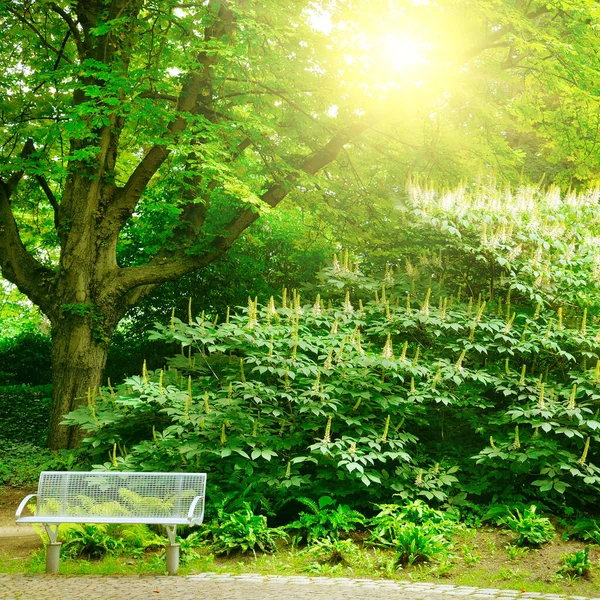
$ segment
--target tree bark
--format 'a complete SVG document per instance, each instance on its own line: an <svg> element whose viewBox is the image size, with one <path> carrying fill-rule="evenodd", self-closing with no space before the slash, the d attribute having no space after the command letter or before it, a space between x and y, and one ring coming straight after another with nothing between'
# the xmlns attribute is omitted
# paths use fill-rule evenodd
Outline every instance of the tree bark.
<svg viewBox="0 0 600 600"><path fill-rule="evenodd" d="M52 354L53 386L52 407L48 439L48 446L52 449L77 447L82 434L76 429L61 424L65 415L87 401L88 394L96 393L102 382L102 377L106 362L108 345L105 341L96 339L98 334L94 329L94 321L92 313L83 316L69 314L61 318L62 322L55 325L52 336Z"/></svg>

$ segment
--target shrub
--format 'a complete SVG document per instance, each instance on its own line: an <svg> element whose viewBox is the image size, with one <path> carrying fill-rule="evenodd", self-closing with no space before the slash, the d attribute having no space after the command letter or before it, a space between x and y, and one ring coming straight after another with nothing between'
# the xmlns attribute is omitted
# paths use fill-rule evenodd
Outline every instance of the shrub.
<svg viewBox="0 0 600 600"><path fill-rule="evenodd" d="M347 534L355 530L356 526L365 522L364 516L357 511L351 509L346 505L340 505L335 508L327 508L333 506L336 502L329 496L322 496L317 503L307 498L299 498L295 499L306 505L312 512L301 512L298 519L288 524L286 528L295 531L294 542L306 541L309 545L318 540L327 538L338 541L342 532Z"/></svg>
<svg viewBox="0 0 600 600"><path fill-rule="evenodd" d="M408 522L403 524L396 529L393 544L395 551L395 563L404 566L431 560L432 558L443 557L447 552L448 542L443 536L439 534L431 524L424 524L420 525Z"/></svg>
<svg viewBox="0 0 600 600"><path fill-rule="evenodd" d="M316 559L318 563L323 564L336 565L340 564L349 565L357 561L360 555L360 551L357 545L351 540L342 540L326 537L322 539L316 539L303 553L312 558Z"/></svg>
<svg viewBox="0 0 600 600"><path fill-rule="evenodd" d="M559 575L571 577L583 577L589 575L591 567L591 562L589 558L589 547L587 546L581 551L577 551L573 553L566 553L561 558L562 565L557 572Z"/></svg>
<svg viewBox="0 0 600 600"><path fill-rule="evenodd" d="M10 440L14 442L34 444L40 446L44 446L46 442L50 412L52 387L48 385L33 387L22 385L0 387L0 439Z"/></svg>
<svg viewBox="0 0 600 600"><path fill-rule="evenodd" d="M248 505L246 508L228 514L221 508L218 512L218 518L213 520L204 527L200 535L209 540L212 550L218 554L245 553L250 551L255 555L257 549L266 553L273 553L276 549L276 540L287 538L286 534L281 528L268 528L266 516L255 515Z"/></svg>
<svg viewBox="0 0 600 600"><path fill-rule="evenodd" d="M578 539L586 541L590 541L596 544L600 545L600 524L598 520L587 517L581 517L575 521L569 529L569 533Z"/></svg>
<svg viewBox="0 0 600 600"><path fill-rule="evenodd" d="M432 508L419 499L404 506L393 504L378 505L380 512L371 519L371 538L373 543L395 549L394 563L403 566L410 565L446 555L451 543L453 535L464 530L463 526L454 518L443 512Z"/></svg>
<svg viewBox="0 0 600 600"><path fill-rule="evenodd" d="M398 536L398 531L403 528L406 524L423 525L429 530L439 535L444 539L449 542L455 534L464 531L464 526L448 513L432 508L420 500L405 505L387 504L378 505L379 513L370 520L371 530L371 538L374 543L385 546L393 546Z"/></svg>
<svg viewBox="0 0 600 600"><path fill-rule="evenodd" d="M503 518L502 522L506 524L511 530L518 534L516 542L516 546L523 546L524 544L532 546L540 546L552 540L555 535L555 530L549 519L538 515L536 506L533 505L521 513L518 509L513 512L510 512L508 516Z"/></svg>
<svg viewBox="0 0 600 600"><path fill-rule="evenodd" d="M9 339L0 339L0 381L5 385L15 386L20 385L38 386L51 384L52 379L51 364L50 360L51 352L51 344L50 337L34 330L24 331Z"/></svg>
<svg viewBox="0 0 600 600"><path fill-rule="evenodd" d="M78 452L66 450L55 452L27 443L17 443L0 439L0 485L8 485L14 487L30 487L37 484L40 472L48 470L71 470L79 459Z"/></svg>
<svg viewBox="0 0 600 600"><path fill-rule="evenodd" d="M81 556L89 558L98 558L111 554L139 554L151 547L159 547L164 545L164 539L152 532L146 525L138 524L127 525L119 524L84 524L75 523L62 525L60 529L59 540L63 542L62 551L64 556L75 558Z"/></svg>
<svg viewBox="0 0 600 600"><path fill-rule="evenodd" d="M491 230L480 232L469 224L469 260L493 262L493 295L465 298L463 288L449 296L438 281L445 276L439 257L425 256L418 269L412 262L400 273L387 272L383 282L359 274L346 259L327 270L326 286L337 287L342 296L328 309L319 297L304 305L298 294L260 306L251 299L247 309L223 317L205 315L160 326L151 336L165 344L181 344L182 353L168 360L169 369L129 378L115 390L106 390L67 417L68 423L83 427L88 434L83 444L92 460L104 468L159 470L206 470L212 498L238 497L254 506L282 507L290 498L331 496L338 504L363 511L396 493L406 500L420 499L457 505L468 503L545 503L552 508L594 506L600 479L595 457L600 424L595 418L600 367L597 336L586 313L575 306L556 311L532 282L519 280L521 263L509 261L509 250L535 244L526 237L540 232L525 227L527 236L506 243L496 254L487 247ZM421 285L420 268L433 287ZM494 221L495 234L501 235L503 223Z"/></svg>

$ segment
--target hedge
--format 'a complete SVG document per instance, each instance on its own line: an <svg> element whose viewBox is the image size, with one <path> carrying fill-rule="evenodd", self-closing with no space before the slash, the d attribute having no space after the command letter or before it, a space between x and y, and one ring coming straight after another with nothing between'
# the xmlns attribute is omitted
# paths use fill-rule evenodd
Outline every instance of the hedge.
<svg viewBox="0 0 600 600"><path fill-rule="evenodd" d="M52 385L34 386L19 385L21 386L6 386L0 387L0 439L9 440L16 442L29 443L39 446L45 446L47 436L51 402Z"/></svg>

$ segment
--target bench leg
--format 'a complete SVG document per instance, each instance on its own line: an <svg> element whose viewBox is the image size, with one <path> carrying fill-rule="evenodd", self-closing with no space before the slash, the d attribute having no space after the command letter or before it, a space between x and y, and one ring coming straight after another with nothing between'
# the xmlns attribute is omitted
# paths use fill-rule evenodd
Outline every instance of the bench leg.
<svg viewBox="0 0 600 600"><path fill-rule="evenodd" d="M169 540L169 544L166 548L166 567L168 575L176 575L179 565L179 556L180 544L177 544L175 540L176 530L176 526L166 526L167 533Z"/></svg>
<svg viewBox="0 0 600 600"><path fill-rule="evenodd" d="M180 544L171 544L166 547L166 563L167 573L170 575L176 575L178 570L179 564L179 556Z"/></svg>
<svg viewBox="0 0 600 600"><path fill-rule="evenodd" d="M53 574L59 571L60 552L61 542L57 542L58 525L54 526L47 524L43 524L49 537L49 542L46 546L46 573Z"/></svg>

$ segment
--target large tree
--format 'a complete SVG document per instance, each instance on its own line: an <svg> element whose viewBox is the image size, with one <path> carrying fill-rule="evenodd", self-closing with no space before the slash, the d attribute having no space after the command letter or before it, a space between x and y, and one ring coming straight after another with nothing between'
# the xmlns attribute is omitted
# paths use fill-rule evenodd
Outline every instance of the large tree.
<svg viewBox="0 0 600 600"><path fill-rule="evenodd" d="M497 119L534 128L544 102L556 112L561 102L559 80L573 96L593 104L593 93L578 81L577 63L594 75L595 17L582 0L539 4L534 1L414 3L215 0L181 2L176 0L12 0L0 2L2 74L0 193L0 266L4 277L18 286L51 320L54 393L49 443L52 448L72 446L78 441L75 432L60 425L63 416L101 384L110 338L122 316L165 281L173 280L216 261L263 212L273 209L291 192L301 192L325 204L335 204L331 192L350 172L353 186L364 185L347 146L368 132L361 155L411 166L426 165L445 152L447 164L470 163L470 153L486 153L483 165L505 160L513 166L518 155ZM536 72L528 87L539 92L533 116L522 109L524 73ZM422 33L436 49L428 65L406 40ZM440 34L447 23L455 23L450 36ZM436 59L441 66L434 76L430 66ZM515 104L502 113L509 96ZM324 171L321 184L313 177ZM476 86L479 96L466 94Z"/></svg>

